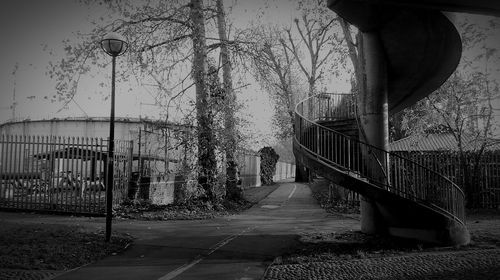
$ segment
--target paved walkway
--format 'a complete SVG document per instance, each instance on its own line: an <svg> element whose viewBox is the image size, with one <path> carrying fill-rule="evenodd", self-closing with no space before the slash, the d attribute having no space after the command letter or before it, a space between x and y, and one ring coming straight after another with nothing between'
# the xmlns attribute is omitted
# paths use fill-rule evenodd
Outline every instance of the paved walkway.
<svg viewBox="0 0 500 280"><path fill-rule="evenodd" d="M359 229L359 222L351 219L341 219L331 216L321 209L311 195L310 190L306 185L289 182L284 182L266 198L242 214L209 220L197 221L146 221L124 220L114 222L113 229L129 233L138 237L130 248L118 255L108 257L98 262L58 276L54 279L240 279L261 279L276 256L280 255L297 242L299 233L325 231L343 231L351 229ZM92 230L104 228L104 219L96 219L24 214L17 221L51 224L51 223L77 223Z"/></svg>
<svg viewBox="0 0 500 280"><path fill-rule="evenodd" d="M201 221L182 221L153 223L149 222L120 222L115 225L115 229L123 231L135 230L135 235L142 236L126 251L120 255L109 257L99 262L60 276L55 279L159 279L163 280L176 279L261 279L269 265L275 257L281 254L296 242L299 233L310 231L318 231L345 230L359 227L357 221L349 220L340 222L327 218L328 214L322 210L311 196L309 188L305 185L290 182L281 184L279 188L258 204L242 214L218 219ZM138 235L138 228L144 232Z"/></svg>

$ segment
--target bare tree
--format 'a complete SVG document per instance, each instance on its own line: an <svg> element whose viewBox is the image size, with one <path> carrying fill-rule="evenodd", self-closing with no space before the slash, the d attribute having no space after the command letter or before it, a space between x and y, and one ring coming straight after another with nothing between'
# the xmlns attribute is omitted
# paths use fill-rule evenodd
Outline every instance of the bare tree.
<svg viewBox="0 0 500 280"><path fill-rule="evenodd" d="M225 138L226 177L226 197L236 200L241 199L242 193L237 184L237 169L235 155L237 145L236 136L237 136L235 115L236 103L236 98L233 87L232 76L232 67L228 45L228 41L226 29L226 24L224 6L222 0L216 0L217 14L218 35L221 42L220 51L220 57L222 65L223 75L223 84L225 105L224 108Z"/></svg>
<svg viewBox="0 0 500 280"><path fill-rule="evenodd" d="M276 136L281 139L285 139L290 138L293 134L292 126L294 109L296 102L300 99L297 80L298 80L295 58L291 56L285 45L285 41L281 35L279 29L273 28L260 27L253 30L253 35L257 43L252 45L248 52L251 57L254 75L266 91L270 93L270 96L274 101L275 112L273 121L277 129Z"/></svg>
<svg viewBox="0 0 500 280"><path fill-rule="evenodd" d="M487 37L486 30L482 30L475 24L465 20L459 24L461 30L464 49L464 55L459 66L453 75L437 90L426 98L403 111L402 124L406 134L416 137L442 133L451 134L457 145L450 150L457 150L460 164L459 169L465 180L461 183L468 198L472 197L474 189L475 180L479 175L480 160L491 143L495 130L499 128L494 121L495 117L493 103L498 97L499 87L497 79L492 79L491 74L499 71L499 69L491 69L491 60L495 59L494 55L498 53L498 48L488 48L485 43ZM498 19L493 19L489 22L488 27L499 26ZM469 50L477 49L479 45L483 52L469 52Z"/></svg>
<svg viewBox="0 0 500 280"><path fill-rule="evenodd" d="M292 28L285 29L287 36L287 40L282 42L288 52L293 55L308 83L308 96L312 96L316 91L316 82L321 79L324 73L323 68L324 65L335 50L333 47L333 35L330 35L330 30L336 19L334 18L325 21L317 17L313 14L303 12L300 19L298 18L294 19L295 29L299 35L299 40L295 39L292 33ZM299 47L300 42L306 47L307 59L303 59ZM309 61L309 66L305 63Z"/></svg>
<svg viewBox="0 0 500 280"><path fill-rule="evenodd" d="M171 0L152 3L127 1L123 2L105 2L106 6L115 19L110 22L103 21L94 23L96 27L88 34L78 33L78 42L64 40L66 57L48 66L47 74L56 79L57 94L49 98L65 103L62 107L73 99L76 93L81 76L105 67L106 62L99 48L99 40L110 31L122 33L129 41L129 50L120 62L126 63L128 67L119 67L118 77L124 80L134 81L143 89L149 93L157 105L164 108L167 121L173 109L179 112L188 120L194 113L197 130L198 174L199 183L204 187L208 200L216 200L213 189L215 183L217 162L215 156L214 134L212 128L213 116L207 105L210 99L206 83L208 53L222 46L218 38L215 43L207 43L211 38L207 39L206 24L217 17L217 10L210 6L205 7L202 0ZM193 100L189 93L194 89L196 94ZM83 2L87 5L93 5L91 1Z"/></svg>

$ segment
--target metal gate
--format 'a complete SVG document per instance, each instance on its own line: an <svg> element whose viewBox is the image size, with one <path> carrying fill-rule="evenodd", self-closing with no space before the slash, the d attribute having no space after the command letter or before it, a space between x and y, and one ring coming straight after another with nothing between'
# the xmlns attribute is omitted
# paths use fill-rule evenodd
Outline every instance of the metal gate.
<svg viewBox="0 0 500 280"><path fill-rule="evenodd" d="M100 138L67 137L55 136L23 136L1 135L0 140L0 207L13 209L37 211L63 212L96 215L101 215L105 213L107 151L108 141ZM119 204L126 195L131 172L132 150L132 142L117 140L115 144L116 148L114 165L115 169L114 192L113 204Z"/></svg>

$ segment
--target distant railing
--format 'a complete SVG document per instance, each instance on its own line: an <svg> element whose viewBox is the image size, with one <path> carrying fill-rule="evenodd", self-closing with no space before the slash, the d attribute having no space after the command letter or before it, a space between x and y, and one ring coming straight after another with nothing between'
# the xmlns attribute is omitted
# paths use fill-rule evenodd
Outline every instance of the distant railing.
<svg viewBox="0 0 500 280"><path fill-rule="evenodd" d="M313 108L315 112L314 115L319 118L316 120L323 120L328 121L348 119L352 119L356 118L356 98L353 94L347 93L340 93L334 94L326 93L322 93L315 96L318 98L309 98L307 102L308 102L313 106L309 106L309 108Z"/></svg>
<svg viewBox="0 0 500 280"><path fill-rule="evenodd" d="M435 210L446 214L462 223L465 217L464 202L464 193L456 184L440 174L417 163L397 155L367 144L321 125L317 124L317 120L339 120L352 117L352 95L332 95L320 94L304 100L296 106L295 119L295 141L301 148L322 162L363 180L368 180L371 184L400 196L425 205ZM381 166L385 172L381 172ZM339 108L343 106L347 108Z"/></svg>
<svg viewBox="0 0 500 280"><path fill-rule="evenodd" d="M470 191L467 198L467 206L471 208L500 208L500 152L493 150L484 152L478 160L476 152L465 152L465 156L455 151L394 151L394 153L419 163L445 176L464 189L467 181L475 183L469 185ZM461 167L462 163L470 167L470 171L466 176Z"/></svg>

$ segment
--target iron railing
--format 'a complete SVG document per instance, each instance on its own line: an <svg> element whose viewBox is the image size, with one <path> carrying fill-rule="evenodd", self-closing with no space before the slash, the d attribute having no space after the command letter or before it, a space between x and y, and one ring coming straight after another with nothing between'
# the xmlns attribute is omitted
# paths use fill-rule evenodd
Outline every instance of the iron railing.
<svg viewBox="0 0 500 280"><path fill-rule="evenodd" d="M88 214L105 214L105 201L107 154L107 140L95 138L48 136L25 136L3 135L0 138L0 207L27 210L34 210ZM113 199L114 204L120 203L126 196L131 171L132 147L131 141L116 140L114 162L115 172L113 190L114 194Z"/></svg>
<svg viewBox="0 0 500 280"><path fill-rule="evenodd" d="M393 153L385 151L321 125L316 122L320 120L341 120L347 118L355 117L355 104L352 94L320 94L301 101L296 107L295 116L295 141L301 148L319 160L337 169L362 180L366 180L373 185L405 198L424 205L449 216L462 224L465 217L464 201L465 197L463 191L452 181L438 173L422 165Z"/></svg>

